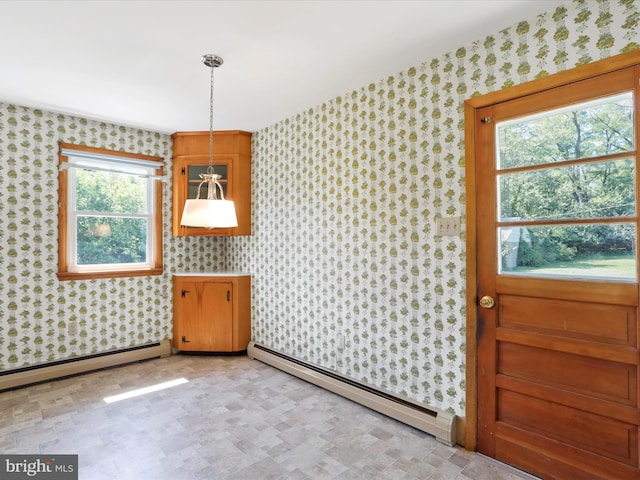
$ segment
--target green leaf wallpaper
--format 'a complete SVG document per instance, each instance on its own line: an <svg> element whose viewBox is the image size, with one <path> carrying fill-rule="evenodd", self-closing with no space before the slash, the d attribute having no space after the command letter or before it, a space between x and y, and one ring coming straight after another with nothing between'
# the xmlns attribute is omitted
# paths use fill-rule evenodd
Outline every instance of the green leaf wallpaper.
<svg viewBox="0 0 640 480"><path fill-rule="evenodd" d="M253 273L253 336L258 343L409 398L465 416L465 170L463 100L636 48L640 45L640 5L633 1L590 1L550 2L548 14L528 19L458 49L323 103L254 134L253 237L229 239L228 266ZM435 236L435 218L462 215L462 234L458 237Z"/></svg>
<svg viewBox="0 0 640 480"><path fill-rule="evenodd" d="M171 237L171 141L170 136L67 115L0 103L0 371L171 338L171 272L225 269L252 272L252 332L256 342L420 402L465 416L465 202L463 104L465 99L640 47L640 7L635 0L576 0L566 3L549 1L549 13L528 19L445 54L353 90L253 134L253 236L232 238ZM57 141L160 156L165 159L164 212L164 276L58 282L57 277ZM461 236L436 237L434 220L439 216L462 216Z"/></svg>
<svg viewBox="0 0 640 480"><path fill-rule="evenodd" d="M71 116L0 103L0 276L0 371L154 342L171 337L171 277L169 273L159 276L58 282L57 277L57 255L58 141L163 157L166 162L165 171L168 181L163 186L164 260L165 271L213 269L220 258L218 253L211 254L212 241L195 238L171 238L171 185L170 181L171 141L170 136Z"/></svg>

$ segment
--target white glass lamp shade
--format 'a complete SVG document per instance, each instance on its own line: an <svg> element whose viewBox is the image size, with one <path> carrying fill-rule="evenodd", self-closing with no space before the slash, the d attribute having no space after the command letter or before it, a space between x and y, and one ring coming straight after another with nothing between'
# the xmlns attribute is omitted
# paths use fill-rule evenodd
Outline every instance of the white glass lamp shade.
<svg viewBox="0 0 640 480"><path fill-rule="evenodd" d="M229 200L205 199L188 199L185 204L181 220L181 225L190 227L217 228L229 228L238 226L237 218L234 203Z"/></svg>

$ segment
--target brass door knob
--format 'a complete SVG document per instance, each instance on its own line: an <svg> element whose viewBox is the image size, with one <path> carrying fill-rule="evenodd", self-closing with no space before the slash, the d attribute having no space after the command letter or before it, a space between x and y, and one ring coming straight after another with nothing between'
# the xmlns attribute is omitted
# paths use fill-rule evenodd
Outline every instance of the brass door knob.
<svg viewBox="0 0 640 480"><path fill-rule="evenodd" d="M482 308L489 309L494 307L495 303L494 299L490 296L484 296L480 299L479 303Z"/></svg>

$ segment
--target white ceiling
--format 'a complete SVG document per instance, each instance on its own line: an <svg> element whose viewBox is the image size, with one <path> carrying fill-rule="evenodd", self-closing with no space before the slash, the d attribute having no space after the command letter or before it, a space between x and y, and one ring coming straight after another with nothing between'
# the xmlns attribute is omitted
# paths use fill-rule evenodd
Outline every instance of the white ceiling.
<svg viewBox="0 0 640 480"><path fill-rule="evenodd" d="M225 64L215 70L214 129L236 129L256 131L316 105L413 66L556 7L560 0L338 0L134 1L22 1L0 0L0 102L36 107L165 133L209 129L209 98L210 70L201 63L201 56L210 52L222 57Z"/></svg>

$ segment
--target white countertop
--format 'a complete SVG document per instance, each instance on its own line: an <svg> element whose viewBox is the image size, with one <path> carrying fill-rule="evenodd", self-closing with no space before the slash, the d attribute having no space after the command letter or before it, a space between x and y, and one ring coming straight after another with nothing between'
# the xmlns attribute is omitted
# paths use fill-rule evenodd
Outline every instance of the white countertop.
<svg viewBox="0 0 640 480"><path fill-rule="evenodd" d="M213 271L211 272L178 272L171 274L174 276L223 276L227 277L240 276L249 276L252 274L245 272L223 271Z"/></svg>

